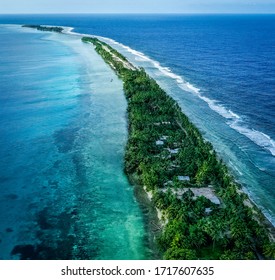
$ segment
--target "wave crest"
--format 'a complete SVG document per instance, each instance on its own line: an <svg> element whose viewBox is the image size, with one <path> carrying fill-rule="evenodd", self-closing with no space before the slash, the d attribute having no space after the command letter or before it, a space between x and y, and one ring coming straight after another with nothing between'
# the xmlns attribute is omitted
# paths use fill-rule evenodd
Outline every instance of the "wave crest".
<svg viewBox="0 0 275 280"><path fill-rule="evenodd" d="M104 40L114 45L118 45L119 46L128 52L134 55L136 60L141 61L145 61L149 62L156 68L164 75L175 80L180 88L185 91L191 92L207 103L210 108L224 118L228 120L227 122L230 127L239 133L245 136L256 144L260 147L265 149L275 156L275 141L268 135L252 128L249 128L247 124L243 121L242 117L237 114L231 110L220 104L218 101L202 95L200 89L194 85L188 82L182 77L172 72L170 68L162 66L159 62L154 60L147 56L143 53L135 50L112 39L105 37L94 35L102 40ZM71 31L74 29L66 27L64 33L72 35L83 36L94 36L90 34L82 34Z"/></svg>
<svg viewBox="0 0 275 280"><path fill-rule="evenodd" d="M118 45L130 53L136 56L135 60L148 61L155 67L164 75L175 80L180 88L184 90L192 93L196 95L205 102L206 102L211 109L216 112L224 118L228 120L228 125L239 133L245 136L256 144L260 147L265 149L275 156L275 141L269 136L261 132L249 127L243 120L243 118L231 110L220 104L218 101L202 95L200 89L194 85L184 80L184 78L172 72L169 67L163 67L159 62L152 59L141 52L134 50L129 47L122 44L112 39L106 38L104 36L104 39L115 45Z"/></svg>

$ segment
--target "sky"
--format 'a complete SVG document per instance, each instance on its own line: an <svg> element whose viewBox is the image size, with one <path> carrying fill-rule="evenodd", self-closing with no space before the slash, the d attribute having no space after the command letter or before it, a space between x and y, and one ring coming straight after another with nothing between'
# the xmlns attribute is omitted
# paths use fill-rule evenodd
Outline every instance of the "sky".
<svg viewBox="0 0 275 280"><path fill-rule="evenodd" d="M25 13L275 13L275 0L0 0L0 14Z"/></svg>

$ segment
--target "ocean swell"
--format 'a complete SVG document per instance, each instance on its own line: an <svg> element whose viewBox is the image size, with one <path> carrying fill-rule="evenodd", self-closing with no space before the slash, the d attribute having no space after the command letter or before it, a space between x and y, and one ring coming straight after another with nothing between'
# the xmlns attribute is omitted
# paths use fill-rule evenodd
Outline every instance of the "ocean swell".
<svg viewBox="0 0 275 280"><path fill-rule="evenodd" d="M256 130L252 128L252 129L247 127L244 125L240 125L240 123L238 122L232 122L234 123L230 124L230 127L234 129L240 133L244 135L256 144L261 147L267 150L274 156L275 156L275 142L271 137L264 133Z"/></svg>
<svg viewBox="0 0 275 280"><path fill-rule="evenodd" d="M156 68L165 76L175 80L180 88L185 91L192 93L208 104L209 108L214 111L227 120L227 124L233 129L239 133L245 136L252 141L257 145L262 148L266 150L273 156L275 156L275 141L268 135L262 132L249 127L249 125L243 119L243 118L231 110L227 108L218 101L205 96L201 92L199 88L185 80L184 78L172 72L169 67L162 66L159 62L154 60L147 56L143 53L135 50L110 38L95 35L87 34L83 34L72 32L73 28L68 28L64 28L64 33L72 35L81 36L93 36L97 37L102 40L122 48L128 52L134 55L137 61L146 61L152 64Z"/></svg>
<svg viewBox="0 0 275 280"><path fill-rule="evenodd" d="M231 110L222 105L218 101L205 96L201 93L200 89L188 82L182 77L172 72L168 67L164 67L158 62L152 59L141 52L134 50L129 47L115 41L115 40L103 37L100 37L115 45L118 45L130 53L136 56L135 60L144 61L148 61L164 75L175 80L180 88L184 90L192 93L208 104L209 108L217 113L227 120L227 124L233 129L239 133L245 136L252 141L257 145L271 153L271 155L275 156L275 141L268 135L264 133L253 128L249 128L249 126L243 119L243 118Z"/></svg>

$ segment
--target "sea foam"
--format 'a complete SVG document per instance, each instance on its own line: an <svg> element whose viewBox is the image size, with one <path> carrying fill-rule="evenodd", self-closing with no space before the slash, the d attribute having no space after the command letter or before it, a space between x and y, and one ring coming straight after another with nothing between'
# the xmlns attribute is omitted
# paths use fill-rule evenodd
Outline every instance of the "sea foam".
<svg viewBox="0 0 275 280"><path fill-rule="evenodd" d="M81 36L94 36L106 42L120 47L135 56L135 60L140 61L145 61L151 63L155 68L159 70L161 74L165 76L175 80L180 88L185 91L192 93L208 104L209 108L211 109L227 120L227 124L233 129L239 133L245 136L252 141L257 145L262 148L270 152L275 157L275 141L268 135L262 132L249 127L249 125L245 122L241 116L234 112L230 109L227 109L224 105L219 103L219 101L209 98L202 94L200 89L194 85L187 81L182 77L172 72L170 68L162 66L158 61L152 59L143 53L135 50L127 46L112 39L105 37L95 35L87 34L83 34L72 32L73 28L64 27L64 33L72 35Z"/></svg>
<svg viewBox="0 0 275 280"><path fill-rule="evenodd" d="M275 141L268 135L262 132L249 127L245 122L241 116L234 112L230 109L228 109L218 101L210 98L202 94L200 89L194 85L188 82L182 77L172 72L170 68L162 66L159 62L152 59L141 52L134 50L129 47L115 41L115 40L103 37L107 41L115 45L118 45L130 53L136 56L136 60L144 61L148 61L164 75L175 80L180 88L186 91L190 92L194 94L207 103L210 108L224 118L227 119L227 123L230 127L246 137L252 141L257 145L262 148L268 151L275 157Z"/></svg>
<svg viewBox="0 0 275 280"><path fill-rule="evenodd" d="M274 156L275 156L275 142L271 137L264 133L259 131L252 128L249 128L244 125L240 125L238 122L234 122L230 124L230 127L234 129L240 133L244 135L256 144L261 147L267 150Z"/></svg>

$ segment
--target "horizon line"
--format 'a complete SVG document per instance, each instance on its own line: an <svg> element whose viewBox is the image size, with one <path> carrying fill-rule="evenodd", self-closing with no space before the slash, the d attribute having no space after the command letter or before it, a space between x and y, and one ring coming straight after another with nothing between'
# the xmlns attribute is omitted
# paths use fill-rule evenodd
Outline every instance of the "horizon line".
<svg viewBox="0 0 275 280"><path fill-rule="evenodd" d="M35 13L0 13L0 15L275 15L275 12L257 12L259 13L251 12L200 12L187 12L181 13L182 12L161 13L145 12L139 13L131 12L125 13L121 12L101 12L97 13L83 12L74 13L68 12L63 13L55 12L43 13L37 12L33 12Z"/></svg>

